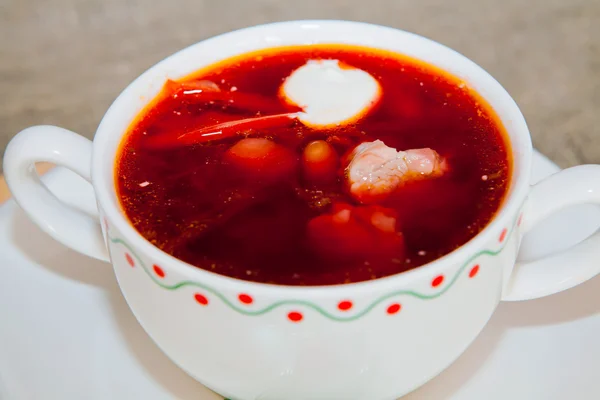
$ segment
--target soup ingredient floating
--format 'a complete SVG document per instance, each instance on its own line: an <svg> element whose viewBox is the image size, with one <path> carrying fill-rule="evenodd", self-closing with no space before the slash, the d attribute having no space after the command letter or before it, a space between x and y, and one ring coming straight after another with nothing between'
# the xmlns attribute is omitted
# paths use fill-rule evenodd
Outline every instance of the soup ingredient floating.
<svg viewBox="0 0 600 400"><path fill-rule="evenodd" d="M378 101L381 95L381 89L377 80L367 72L341 63L337 60L309 60L306 64L294 71L284 82L279 93L288 103L302 108L303 112L298 113L298 119L306 125L314 128L350 123L365 115Z"/></svg>
<svg viewBox="0 0 600 400"><path fill-rule="evenodd" d="M441 175L448 169L447 164L436 151L429 148L416 149L400 151L387 146L380 139L370 142L365 142L357 146L350 154L350 160L347 170L347 176L350 192L355 199L363 203L371 203L379 201L395 190L405 182L411 180L436 177Z"/></svg>
<svg viewBox="0 0 600 400"><path fill-rule="evenodd" d="M206 80L183 83L168 81L165 87L173 92L173 99L182 98L189 104L219 106L245 111L258 109L271 115L224 121L200 128L169 135L152 136L146 143L149 148L162 149L173 148L232 137L253 130L290 126L297 120L310 127L323 128L354 122L369 112L377 103L381 96L381 89L378 81L365 71L342 64L337 60L309 60L305 65L297 69L286 78L280 89L280 96L285 100L285 104L258 95L239 92L224 92L214 82Z"/></svg>
<svg viewBox="0 0 600 400"><path fill-rule="evenodd" d="M304 177L307 182L318 185L331 183L336 180L339 163L338 155L332 145L323 140L317 140L309 143L305 148L302 156Z"/></svg>
<svg viewBox="0 0 600 400"><path fill-rule="evenodd" d="M487 103L460 85L461 81L425 64L399 55L369 49L334 45L303 45L255 52L222 61L180 81L168 81L160 94L135 120L124 137L117 161L116 183L123 210L138 232L159 249L193 266L236 279L280 285L334 285L382 278L424 265L456 249L484 229L500 207L510 182L511 156L501 124ZM325 126L309 117L314 104L295 95L309 91L320 107L357 105L354 111ZM304 75L298 92L284 91ZM357 303L349 309L358 312L365 307ZM445 287L441 277L431 284ZM159 272L150 270L160 280Z"/></svg>
<svg viewBox="0 0 600 400"><path fill-rule="evenodd" d="M149 136L144 143L145 147L156 150L177 148L236 136L242 133L270 128L291 126L295 123L297 114L300 108L284 104L278 98L268 98L258 94L238 92L224 91L213 81L207 80L180 82L169 80L165 85L164 90L170 95L166 100L175 103L183 103L190 107L198 108L204 112L195 118L194 125L202 127L185 130L174 129L162 134ZM269 116L241 118L231 114L235 112L248 113L255 113L257 109Z"/></svg>
<svg viewBox="0 0 600 400"><path fill-rule="evenodd" d="M224 158L233 169L235 173L264 182L268 182L282 178L293 173L296 164L295 155L289 149L270 140L265 138L246 138L241 140L227 150Z"/></svg>
<svg viewBox="0 0 600 400"><path fill-rule="evenodd" d="M340 260L380 257L385 258L403 258L405 252L403 235L398 227L397 214L393 209L372 205L355 207L344 203L339 203L332 206L332 210L330 214L321 215L312 219L308 225L308 237L313 249L324 258Z"/></svg>

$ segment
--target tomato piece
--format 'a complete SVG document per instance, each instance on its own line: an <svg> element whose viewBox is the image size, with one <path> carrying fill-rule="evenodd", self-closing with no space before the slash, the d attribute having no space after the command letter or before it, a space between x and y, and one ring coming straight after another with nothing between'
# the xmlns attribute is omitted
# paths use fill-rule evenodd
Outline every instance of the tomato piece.
<svg viewBox="0 0 600 400"><path fill-rule="evenodd" d="M336 259L369 258L389 257L400 258L405 254L404 239L398 228L396 213L392 210L377 206L367 206L355 207L345 204L340 204L332 207L331 214L322 215L312 219L309 223L307 229L309 241L315 251L325 257Z"/></svg>
<svg viewBox="0 0 600 400"><path fill-rule="evenodd" d="M308 232L309 242L318 254L327 258L344 259L361 257L366 255L371 244L372 239L368 232L354 219L350 219L346 222L341 222L330 215L321 215L309 221L308 228Z"/></svg>

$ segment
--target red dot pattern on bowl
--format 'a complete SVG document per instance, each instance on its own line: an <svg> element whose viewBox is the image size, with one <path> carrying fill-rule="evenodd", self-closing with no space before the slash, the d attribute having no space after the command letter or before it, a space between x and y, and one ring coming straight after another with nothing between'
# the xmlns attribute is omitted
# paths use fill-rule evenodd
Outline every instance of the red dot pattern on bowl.
<svg viewBox="0 0 600 400"><path fill-rule="evenodd" d="M194 297L196 301L197 302L202 305L204 306L208 305L209 301L208 301L207 297L199 293L195 293Z"/></svg>
<svg viewBox="0 0 600 400"><path fill-rule="evenodd" d="M432 287L436 287L442 284L444 280L444 276L443 275L439 275L433 279L431 283Z"/></svg>
<svg viewBox="0 0 600 400"><path fill-rule="evenodd" d="M238 298L240 302L247 305L252 304L254 300L253 299L250 295L243 293L238 295Z"/></svg>
<svg viewBox="0 0 600 400"><path fill-rule="evenodd" d="M293 322L299 322L303 320L303 315L299 312L295 311L291 311L293 312L288 313L288 319Z"/></svg>
<svg viewBox="0 0 600 400"><path fill-rule="evenodd" d="M470 271L469 274L469 278L473 278L474 277L478 274L479 270L479 265L475 265Z"/></svg>
<svg viewBox="0 0 600 400"><path fill-rule="evenodd" d="M401 309L401 304L397 303L394 303L387 307L387 313L391 315L398 313Z"/></svg>
<svg viewBox="0 0 600 400"><path fill-rule="evenodd" d="M165 273L163 269L157 265L155 263L153 266L153 269L155 273L158 277L163 278L165 277Z"/></svg>

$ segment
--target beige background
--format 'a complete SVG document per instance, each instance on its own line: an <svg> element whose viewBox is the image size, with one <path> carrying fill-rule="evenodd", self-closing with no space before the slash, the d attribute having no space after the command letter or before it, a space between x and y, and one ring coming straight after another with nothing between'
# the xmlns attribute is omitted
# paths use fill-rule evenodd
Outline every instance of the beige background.
<svg viewBox="0 0 600 400"><path fill-rule="evenodd" d="M535 146L563 166L600 161L600 0L248 0L0 0L0 150L21 129L34 124L56 124L91 137L105 110L127 83L156 62L181 48L215 34L250 25L272 21L307 18L329 18L358 20L394 26L427 36L458 50L485 68L503 84L521 106L533 134Z"/></svg>

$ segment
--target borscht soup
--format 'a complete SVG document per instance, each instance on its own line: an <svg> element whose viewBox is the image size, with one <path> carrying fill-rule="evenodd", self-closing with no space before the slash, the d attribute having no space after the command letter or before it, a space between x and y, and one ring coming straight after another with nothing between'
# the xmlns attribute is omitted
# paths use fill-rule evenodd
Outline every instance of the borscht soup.
<svg viewBox="0 0 600 400"><path fill-rule="evenodd" d="M221 61L182 79L167 81L158 97L135 119L124 136L117 159L115 180L122 208L135 229L156 247L196 267L232 278L280 285L332 285L376 279L416 268L440 257L465 244L489 224L503 202L509 186L512 159L505 130L491 107L461 80L437 68L414 59L385 51L349 45L305 45L262 50Z"/></svg>

